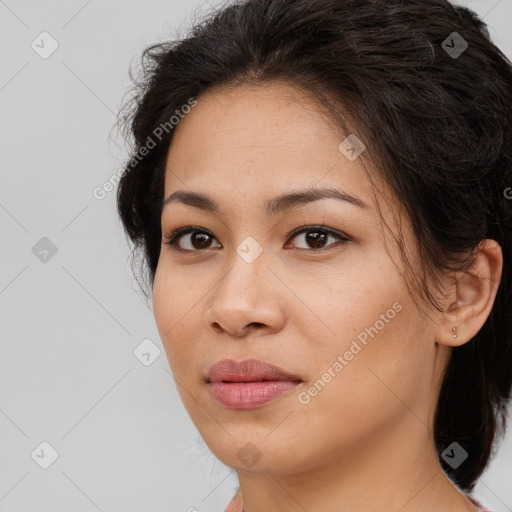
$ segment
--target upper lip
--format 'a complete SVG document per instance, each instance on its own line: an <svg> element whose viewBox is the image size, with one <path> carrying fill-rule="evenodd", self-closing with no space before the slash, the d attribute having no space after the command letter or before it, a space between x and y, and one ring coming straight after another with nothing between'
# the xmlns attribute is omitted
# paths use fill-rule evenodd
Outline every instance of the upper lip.
<svg viewBox="0 0 512 512"><path fill-rule="evenodd" d="M214 364L210 369L206 377L207 382L254 382L266 380L269 381L302 381L299 377L271 364L261 361L253 359L248 359L238 362L233 360L225 359Z"/></svg>

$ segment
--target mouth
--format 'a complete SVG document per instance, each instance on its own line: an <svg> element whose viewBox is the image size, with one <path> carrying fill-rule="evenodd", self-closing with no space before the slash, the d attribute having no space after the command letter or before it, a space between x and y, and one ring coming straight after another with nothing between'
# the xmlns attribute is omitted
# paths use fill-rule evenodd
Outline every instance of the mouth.
<svg viewBox="0 0 512 512"><path fill-rule="evenodd" d="M251 409L261 407L281 396L288 393L303 382L300 377L268 363L252 359L239 362L231 360L223 360L212 366L205 379L211 395L218 404L231 409Z"/></svg>
<svg viewBox="0 0 512 512"><path fill-rule="evenodd" d="M263 379L255 380L257 379L251 380L238 380L235 379L231 380L211 381L207 380L207 382L214 382L235 383L246 383L265 382L288 381L286 380L288 379Z"/></svg>
<svg viewBox="0 0 512 512"><path fill-rule="evenodd" d="M233 382L231 383L278 381L294 381L298 382L302 381L299 376L295 375L269 363L253 359L249 359L238 362L233 360L226 359L218 362L211 367L206 377L207 383L216 382Z"/></svg>

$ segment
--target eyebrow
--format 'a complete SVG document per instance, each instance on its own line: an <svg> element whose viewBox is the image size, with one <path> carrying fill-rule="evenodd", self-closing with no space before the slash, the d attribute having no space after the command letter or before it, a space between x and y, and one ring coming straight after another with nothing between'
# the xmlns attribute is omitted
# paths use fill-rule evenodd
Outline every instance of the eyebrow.
<svg viewBox="0 0 512 512"><path fill-rule="evenodd" d="M314 188L296 191L281 195L269 200L265 205L265 210L268 216L272 216L285 211L291 210L301 205L322 199L337 199L341 201L345 201L361 208L370 208L365 202L340 190L328 187L326 188ZM164 207L173 202L180 202L208 212L216 213L220 211L220 207L215 200L208 196L197 192L188 192L184 190L178 190L170 195L164 202Z"/></svg>
<svg viewBox="0 0 512 512"><path fill-rule="evenodd" d="M287 211L307 203L323 199L331 198L347 202L364 209L370 208L366 203L361 200L342 191L332 188L314 188L305 190L292 192L278 196L268 201L265 205L265 210L268 216L273 216L281 212ZM203 210L208 212L217 213L221 210L216 201L206 195L182 190L179 190L172 193L164 202L164 207L172 202L180 202Z"/></svg>

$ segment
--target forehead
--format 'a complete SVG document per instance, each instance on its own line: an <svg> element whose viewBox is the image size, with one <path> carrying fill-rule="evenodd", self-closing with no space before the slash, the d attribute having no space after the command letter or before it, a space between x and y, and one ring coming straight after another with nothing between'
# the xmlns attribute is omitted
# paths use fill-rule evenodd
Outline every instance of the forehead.
<svg viewBox="0 0 512 512"><path fill-rule="evenodd" d="M330 133L337 140L341 135L331 133L336 129L328 125L321 111L322 105L315 101L312 96L284 82L272 82L258 85L222 86L207 91L199 97L197 106L178 124L170 150L170 158L174 157L174 150L187 149L193 144L198 148L212 152L216 147L221 151L228 149L233 151L251 153L255 156L259 156L259 148L278 151L291 150L297 151L308 141L308 149L312 150L324 139L326 145L331 142L325 138Z"/></svg>
<svg viewBox="0 0 512 512"><path fill-rule="evenodd" d="M286 82L271 82L266 84L216 87L197 98L198 104L180 122L176 128L166 161L165 198L179 189L189 189L217 197L222 202L261 197L270 198L290 190L328 186L338 187L344 192L356 196L368 204L372 202L371 185L361 167L362 161L360 157L351 162L339 146L349 135L333 123L319 102L310 94Z"/></svg>

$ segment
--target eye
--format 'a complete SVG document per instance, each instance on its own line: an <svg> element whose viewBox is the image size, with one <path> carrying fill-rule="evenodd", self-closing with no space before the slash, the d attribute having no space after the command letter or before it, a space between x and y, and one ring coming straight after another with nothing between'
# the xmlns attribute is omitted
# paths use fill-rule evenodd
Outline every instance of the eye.
<svg viewBox="0 0 512 512"><path fill-rule="evenodd" d="M338 232L330 229L327 229L322 226L311 226L306 228L302 228L299 230L292 233L292 239L304 234L303 240L311 247L315 249L320 249L324 248L329 237L334 238L335 241L349 242L349 238ZM298 249L308 249L307 245L302 247ZM334 245L332 243L326 246Z"/></svg>
<svg viewBox="0 0 512 512"><path fill-rule="evenodd" d="M183 226L173 231L169 237L165 238L165 243L177 250L195 252L195 250L202 250L210 248L209 246L213 237L210 233L201 228L193 226ZM192 234L185 247L179 246L179 241L185 234Z"/></svg>
<svg viewBox="0 0 512 512"><path fill-rule="evenodd" d="M194 252L211 248L211 241L216 238L205 230L199 227L193 226L183 226L173 231L169 236L165 238L165 243L177 251L190 252ZM337 241L349 242L349 238L339 232L328 229L323 226L311 226L309 227L303 227L291 233L291 239L296 238L302 234L306 235L304 239L309 246L298 247L304 249L312 248L317 250L325 247L329 237ZM182 237L189 234L192 235L184 246L179 243ZM222 248L221 243L214 248ZM326 246L333 245L332 243Z"/></svg>

